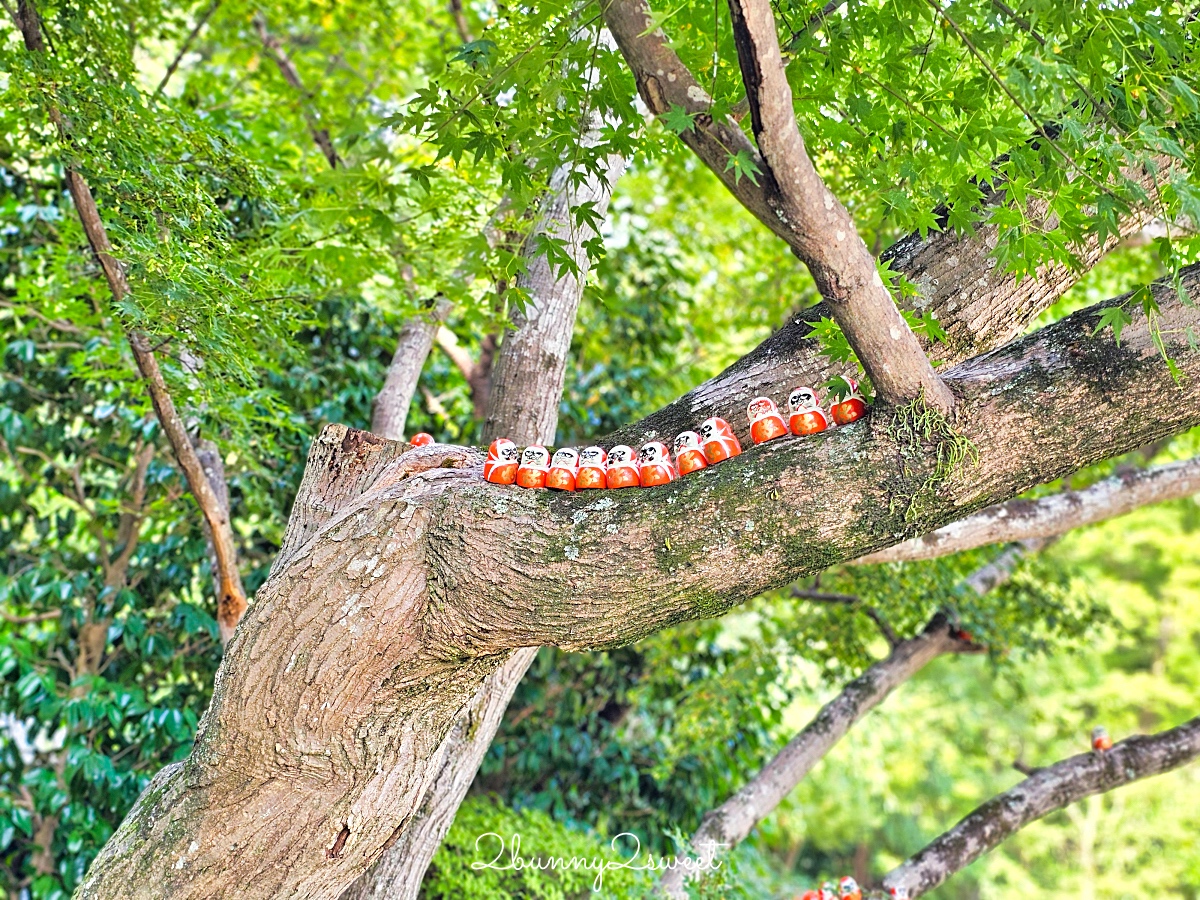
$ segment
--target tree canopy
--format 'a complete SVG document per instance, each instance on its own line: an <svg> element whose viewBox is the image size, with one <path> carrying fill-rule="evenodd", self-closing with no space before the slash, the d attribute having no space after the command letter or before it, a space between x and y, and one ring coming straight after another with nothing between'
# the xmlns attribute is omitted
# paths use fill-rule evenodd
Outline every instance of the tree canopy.
<svg viewBox="0 0 1200 900"><path fill-rule="evenodd" d="M610 853L608 838L630 830L655 854L685 853L816 716L914 647L929 655L853 715L776 808L761 810L719 876L682 888L722 896L788 895L840 874L948 898L1058 889L1095 897L1200 891L1194 841L1200 784L1194 767L1081 800L1030 826L949 880L900 865L990 798L1087 749L1089 729L1195 736L1200 599L1195 553L1200 357L1198 20L1187 5L918 0L532 3L153 3L6 0L0 32L0 776L0 890L41 900L73 893L112 835L84 895L107 897L125 876L137 892L338 896L390 851L415 870L424 896L587 896L592 877L473 871L479 833L520 831L545 854ZM476 447L501 434L563 446L666 439L716 413L740 428L747 454L679 484L590 500L485 486ZM834 394L859 377L874 407L862 424L753 449L745 433L745 401L807 383ZM989 520L987 537L911 561L902 544L1018 496L1005 520L1064 497L1058 525L1020 536ZM198 876L170 841L225 817L241 877L226 882L205 845ZM243 839L237 804L256 792L296 811L289 831ZM653 890L655 879L624 872L606 884L615 897ZM390 399L401 403L398 430L365 435ZM1057 538L1097 489L1088 528ZM220 760L231 760L253 788L222 783ZM424 429L440 443L412 452L402 438ZM365 559L384 559L379 582L358 582ZM1111 514L1162 499L1164 505L1096 525ZM309 703L342 717L305 723Z"/></svg>

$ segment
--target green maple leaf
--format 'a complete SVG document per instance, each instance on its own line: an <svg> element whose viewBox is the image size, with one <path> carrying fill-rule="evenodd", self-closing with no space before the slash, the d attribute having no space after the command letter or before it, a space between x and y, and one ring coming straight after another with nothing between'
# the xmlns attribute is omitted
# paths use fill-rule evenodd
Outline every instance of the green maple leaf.
<svg viewBox="0 0 1200 900"><path fill-rule="evenodd" d="M694 129L695 125L694 118L684 107L673 103L669 110L661 115L660 119L665 127L677 135L681 135L686 132Z"/></svg>
<svg viewBox="0 0 1200 900"><path fill-rule="evenodd" d="M733 170L735 178L735 183L739 183L742 176L748 177L753 184L757 185L758 181L755 175L762 173L750 152L745 150L740 150L727 160L725 171Z"/></svg>

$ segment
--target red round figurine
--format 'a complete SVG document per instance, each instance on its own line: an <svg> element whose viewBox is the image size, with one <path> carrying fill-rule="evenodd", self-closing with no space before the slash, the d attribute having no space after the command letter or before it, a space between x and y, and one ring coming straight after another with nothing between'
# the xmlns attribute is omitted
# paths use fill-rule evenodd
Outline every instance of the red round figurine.
<svg viewBox="0 0 1200 900"><path fill-rule="evenodd" d="M766 397L757 397L748 404L747 413L750 424L752 439L756 445L788 434L788 429L773 400Z"/></svg>
<svg viewBox="0 0 1200 900"><path fill-rule="evenodd" d="M431 445L435 443L435 439L429 433L421 432L412 436L409 442L413 447L421 447Z"/></svg>
<svg viewBox="0 0 1200 900"><path fill-rule="evenodd" d="M1113 743L1105 727L1101 726L1096 726L1092 732L1092 747L1095 752L1103 752L1112 748Z"/></svg>
<svg viewBox="0 0 1200 900"><path fill-rule="evenodd" d="M847 377L845 380L849 386L850 390L849 394L831 407L832 418L839 425L846 425L860 418L865 412L866 404L858 392L858 382L853 378Z"/></svg>
<svg viewBox="0 0 1200 900"><path fill-rule="evenodd" d="M524 449L522 453L517 475L517 485L526 488L545 488L549 471L550 455L545 446L533 445Z"/></svg>
<svg viewBox="0 0 1200 900"><path fill-rule="evenodd" d="M909 892L907 888L903 887L892 887L888 889L889 897L893 900L909 900Z"/></svg>
<svg viewBox="0 0 1200 900"><path fill-rule="evenodd" d="M830 418L820 405L820 398L816 391L806 386L794 388L789 397L789 423L791 432L796 435L806 435L822 432L830 427Z"/></svg>
<svg viewBox="0 0 1200 900"><path fill-rule="evenodd" d="M519 457L517 448L513 442L505 438L499 438L492 442L489 448L487 457L484 464L484 479L490 483L510 485L516 483Z"/></svg>
<svg viewBox="0 0 1200 900"><path fill-rule="evenodd" d="M580 455L579 470L576 477L576 489L605 489L607 485L606 475L607 471L607 455L603 448L596 446L585 448Z"/></svg>
<svg viewBox="0 0 1200 900"><path fill-rule="evenodd" d="M569 491L575 491L579 460L579 453L572 448L561 448L554 453L546 483L547 488Z"/></svg>
<svg viewBox="0 0 1200 900"><path fill-rule="evenodd" d="M714 464L736 456L741 453L741 446L732 429L725 420L719 417L711 417L703 422L698 430L705 456L709 464Z"/></svg>
<svg viewBox="0 0 1200 900"><path fill-rule="evenodd" d="M674 448L676 467L680 476L702 469L706 468L708 464L701 444L699 435L693 431L684 431L677 436L674 442Z"/></svg>
<svg viewBox="0 0 1200 900"><path fill-rule="evenodd" d="M632 448L625 445L618 445L610 450L608 456L607 485L608 489L614 489L639 486L640 482L640 476Z"/></svg>
<svg viewBox="0 0 1200 900"><path fill-rule="evenodd" d="M863 894L854 878L847 876L840 879L839 886L840 900L862 900Z"/></svg>
<svg viewBox="0 0 1200 900"><path fill-rule="evenodd" d="M666 484L674 480L677 476L666 445L661 442L655 441L644 444L639 453L639 463L640 483L642 487L651 487Z"/></svg>

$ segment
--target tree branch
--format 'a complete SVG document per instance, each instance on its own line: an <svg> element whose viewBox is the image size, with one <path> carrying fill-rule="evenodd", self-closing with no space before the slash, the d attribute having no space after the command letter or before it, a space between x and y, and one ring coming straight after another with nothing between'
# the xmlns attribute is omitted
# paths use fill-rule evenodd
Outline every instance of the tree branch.
<svg viewBox="0 0 1200 900"><path fill-rule="evenodd" d="M954 627L944 614L938 613L917 636L903 640L888 639L892 652L846 685L755 777L716 809L705 814L690 843L702 862L712 861L721 851L742 842L755 826L774 811L816 765L857 722L886 699L894 689L912 677L934 659L947 653L981 653L984 648L954 636ZM965 581L982 596L1007 579L1018 558L1014 556L1003 569L997 567L994 575L977 580L978 571ZM685 869L669 869L660 880L664 892L673 897L684 897ZM837 602L859 602L855 596L793 591L793 596Z"/></svg>
<svg viewBox="0 0 1200 900"><path fill-rule="evenodd" d="M1018 499L995 505L923 536L859 558L854 562L867 564L936 558L989 544L1050 538L1072 530L1122 515L1144 506L1200 494L1200 456L1189 460L1125 473L1106 479L1080 491L1067 491L1034 500Z"/></svg>
<svg viewBox="0 0 1200 900"><path fill-rule="evenodd" d="M193 448L185 426L174 405L153 352L144 334L130 330L127 335L136 365L149 391L156 414L191 491L213 535L218 567L214 575L217 591L217 617L223 641L227 643L248 605L237 567L236 551L228 515L220 507ZM102 269L115 302L120 302L130 291L123 269L115 257L104 225L89 186L81 174L68 167L66 173L69 190L89 244ZM38 16L32 4L22 0L20 7L25 47L31 53L43 52L44 48ZM51 108L50 117L58 127L64 127L58 108Z"/></svg>
<svg viewBox="0 0 1200 900"><path fill-rule="evenodd" d="M184 58L190 50L195 40L219 7L223 0L213 0L198 19L180 47L154 92L153 97L160 96L171 78Z"/></svg>
<svg viewBox="0 0 1200 900"><path fill-rule="evenodd" d="M397 345L383 385L374 399L371 432L392 440L403 440L410 406L423 368L439 328L451 309L451 302L439 296L427 313L415 315L405 322L397 338Z"/></svg>
<svg viewBox="0 0 1200 900"><path fill-rule="evenodd" d="M923 236L915 232L883 253L891 267L919 287L919 296L903 302L933 315L947 332L947 343L925 347L929 354L948 366L1000 345L1023 332L1034 319L1125 236L1137 232L1150 218L1145 209L1136 209L1119 220L1119 234L1108 236L1102 244L1093 239L1078 250L1081 269L1056 262L1020 281L993 262L992 255L998 227L986 221L970 234L948 229ZM606 21L635 77L643 100L656 116L677 105L693 116L694 127L680 136L748 210L791 245L801 239L772 213L761 185L743 177L739 182L726 167L729 157L741 152L761 167L759 152L734 120L714 120L710 113L711 99L671 48L661 30L654 27L646 0L612 0L604 11ZM784 396L797 384L818 385L833 375L849 374L847 367L832 365L820 352L819 343L809 337L814 324L833 315L828 303L807 309L724 372L638 423L617 431L613 442L636 444L658 438L669 439L713 414L729 420L745 442L749 440L743 417L747 401L762 393ZM1168 168L1137 170L1124 173L1150 193ZM1052 227L1044 202L1033 200L1023 210L1026 217ZM1007 203L1004 191L988 190L982 202L985 207Z"/></svg>
<svg viewBox="0 0 1200 900"><path fill-rule="evenodd" d="M791 249L807 264L821 293L871 379L879 396L896 405L923 395L928 404L947 413L955 400L935 373L920 344L895 305L878 272L873 257L846 210L816 172L799 131L776 30L774 14L768 0L729 0L734 39L749 103L753 133L763 158L760 179L773 214L798 233Z"/></svg>
<svg viewBox="0 0 1200 900"><path fill-rule="evenodd" d="M1165 773L1186 764L1200 756L1200 716L1170 730L1150 736L1135 736L1120 742L1107 751L1083 753L1034 772L1018 785L990 800L884 878L884 887L907 889L909 897L916 898L933 889L1029 823L1091 795L1102 793L1147 777Z"/></svg>
<svg viewBox="0 0 1200 900"><path fill-rule="evenodd" d="M274 59L281 73L288 84L300 94L302 112L314 141L327 160L330 168L337 168L343 163L335 150L329 131L321 123L318 115L313 108L313 94L305 88L298 71L279 40L268 31L265 19L259 15L254 17L254 24L262 43Z"/></svg>

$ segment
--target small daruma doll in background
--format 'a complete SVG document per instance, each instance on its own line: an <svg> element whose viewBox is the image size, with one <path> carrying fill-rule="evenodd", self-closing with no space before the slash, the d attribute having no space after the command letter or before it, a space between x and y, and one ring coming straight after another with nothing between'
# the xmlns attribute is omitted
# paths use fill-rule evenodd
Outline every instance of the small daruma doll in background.
<svg viewBox="0 0 1200 900"><path fill-rule="evenodd" d="M1111 737L1104 726L1096 726L1092 732L1092 747L1095 752L1103 752L1111 749L1113 745Z"/></svg>
<svg viewBox="0 0 1200 900"><path fill-rule="evenodd" d="M850 391L838 402L831 406L832 417L838 425L846 425L858 419L864 414L866 407L864 400L858 393L858 383L854 378L848 377L844 379Z"/></svg>
<svg viewBox="0 0 1200 900"><path fill-rule="evenodd" d="M796 435L807 435L822 432L830 427L830 418L820 406L819 395L810 387L802 386L793 389L789 396L789 423L791 432Z"/></svg>
<svg viewBox="0 0 1200 900"><path fill-rule="evenodd" d="M705 456L709 464L714 464L736 456L741 453L741 446L732 429L725 420L719 417L711 417L703 422L698 430Z"/></svg>
<svg viewBox="0 0 1200 900"><path fill-rule="evenodd" d="M632 449L625 445L618 445L610 450L608 456L607 479L607 488L614 489L638 486L640 482L640 474Z"/></svg>
<svg viewBox="0 0 1200 900"><path fill-rule="evenodd" d="M840 879L838 889L841 900L862 900L863 894L854 878L847 876Z"/></svg>
<svg viewBox="0 0 1200 900"><path fill-rule="evenodd" d="M516 483L519 460L518 450L513 442L505 438L499 438L492 442L489 448L487 457L484 464L484 479L492 483L510 485Z"/></svg>
<svg viewBox="0 0 1200 900"><path fill-rule="evenodd" d="M639 465L640 483L642 487L651 487L666 484L676 479L676 473L671 461L668 449L664 443L656 441L644 444L639 453Z"/></svg>
<svg viewBox="0 0 1200 900"><path fill-rule="evenodd" d="M523 449L517 475L517 485L526 488L542 488L546 486L550 460L550 454L544 446L538 445L533 445Z"/></svg>
<svg viewBox="0 0 1200 900"><path fill-rule="evenodd" d="M756 445L788 434L788 429L773 400L767 397L757 397L748 404L747 413L751 429L751 437Z"/></svg>
<svg viewBox="0 0 1200 900"><path fill-rule="evenodd" d="M693 431L684 431L677 436L674 442L675 461L678 474L682 476L707 467L707 461L701 444L699 435Z"/></svg>
<svg viewBox="0 0 1200 900"><path fill-rule="evenodd" d="M412 436L409 442L413 447L421 447L431 445L435 443L434 438L429 433L421 432Z"/></svg>
<svg viewBox="0 0 1200 900"><path fill-rule="evenodd" d="M575 490L579 461L579 453L572 448L562 448L554 453L546 483L547 488L570 491Z"/></svg>
<svg viewBox="0 0 1200 900"><path fill-rule="evenodd" d="M576 489L605 489L607 485L606 475L607 471L607 453L603 448L596 446L585 448L580 455L579 469L576 479Z"/></svg>

